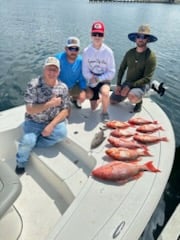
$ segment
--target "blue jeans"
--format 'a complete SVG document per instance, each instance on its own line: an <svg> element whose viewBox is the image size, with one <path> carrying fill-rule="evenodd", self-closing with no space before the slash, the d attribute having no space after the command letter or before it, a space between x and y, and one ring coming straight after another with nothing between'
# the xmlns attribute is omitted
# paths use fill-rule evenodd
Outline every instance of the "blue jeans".
<svg viewBox="0 0 180 240"><path fill-rule="evenodd" d="M31 152L34 147L47 147L51 146L64 139L67 135L67 133L66 122L64 121L57 124L50 136L44 137L40 134L46 126L48 124L42 123L38 123L31 120L26 120L23 125L24 134L19 144L18 151L16 155L17 166L21 167L25 167L29 158Z"/></svg>

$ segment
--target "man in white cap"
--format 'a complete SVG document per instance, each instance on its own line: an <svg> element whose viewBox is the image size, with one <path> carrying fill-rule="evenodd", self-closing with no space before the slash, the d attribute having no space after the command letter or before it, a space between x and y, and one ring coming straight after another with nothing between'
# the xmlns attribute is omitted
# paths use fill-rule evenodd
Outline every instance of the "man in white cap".
<svg viewBox="0 0 180 240"><path fill-rule="evenodd" d="M18 174L23 174L31 152L34 147L46 147L51 146L58 142L62 140L66 137L67 133L66 122L65 120L69 113L69 108L70 104L69 99L68 89L66 85L57 79L60 71L60 67L59 62L55 57L48 57L44 64L43 74L41 77L33 79L28 83L27 88L25 92L25 99L26 107L25 120L23 124L23 128L24 132L23 136L20 141L17 154L16 155L16 163L17 163L15 171Z"/></svg>
<svg viewBox="0 0 180 240"><path fill-rule="evenodd" d="M156 37L150 33L150 27L147 25L141 25L138 30L138 32L131 33L128 35L128 39L136 43L136 47L128 51L125 55L119 69L117 81L117 85L115 89L110 98L111 104L115 104L122 101L127 97L132 104L135 104L133 111L136 112L140 112L142 108L142 99L146 91L150 88L150 84L156 65L156 58L155 53L150 50L147 46L148 43L157 41L157 37ZM123 76L126 70L127 70L126 76L126 80L122 83Z"/></svg>
<svg viewBox="0 0 180 240"><path fill-rule="evenodd" d="M90 99L91 109L94 110L97 108L101 97L102 107L102 111L101 116L103 122L109 120L108 108L109 106L109 98L110 86L111 82L115 75L115 61L113 52L104 42L104 38L105 28L104 23L100 21L97 21L92 24L91 31L91 35L92 43L88 47L84 49L83 56L83 76L88 80L87 98Z"/></svg>
<svg viewBox="0 0 180 240"><path fill-rule="evenodd" d="M66 43L65 46L65 51L59 53L54 56L59 60L59 61L61 65L61 70L59 76L59 80L64 82L68 87L70 96L71 96L71 100L73 103L77 108L81 108L81 104L83 103L86 98L86 90L87 86L86 81L82 74L82 58L80 54L79 55L80 47L80 40L76 37L73 36L68 38Z"/></svg>

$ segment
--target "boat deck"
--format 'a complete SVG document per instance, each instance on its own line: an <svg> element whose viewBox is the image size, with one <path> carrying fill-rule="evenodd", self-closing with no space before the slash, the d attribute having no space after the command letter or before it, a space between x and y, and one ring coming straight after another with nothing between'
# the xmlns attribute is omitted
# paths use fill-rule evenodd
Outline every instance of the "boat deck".
<svg viewBox="0 0 180 240"><path fill-rule="evenodd" d="M135 240L140 236L158 202L163 191L169 176L173 162L175 144L173 131L170 123L163 111L150 99L145 99L142 112L135 115L152 120L158 120L165 130L155 133L159 136L167 136L171 142L162 142L148 147L153 157L143 157L142 163L152 160L154 165L162 171L160 174L148 173L144 173L143 177L136 181L132 181L124 185L120 186L116 183L109 183L102 181L97 181L91 177L91 172L94 167L101 166L109 161L107 157L104 153L108 146L107 138L98 148L90 150L91 141L102 126L100 119L100 108L93 112L90 110L88 101L85 102L82 109L72 108L72 113L68 121L68 138L62 142L50 148L42 149L36 149L32 152L30 161L27 167L27 173L20 177L22 185L22 192L10 210L0 222L0 229L8 221L11 214L16 215L16 233L20 240L49 240L54 239L58 240L81 239L85 240L96 239L132 239L132 234ZM3 112L0 117L2 123L0 127L1 134L0 143L2 147L0 155L1 159L7 162L14 170L15 164L15 155L17 148L18 140L21 135L21 129L20 125L24 116L24 106ZM131 113L132 107L127 101L116 106L110 106L109 111L111 120L115 120L126 121L135 114ZM14 236L8 233L8 240L14 240ZM106 137L110 135L110 130L105 130ZM0 238L5 239L0 234Z"/></svg>

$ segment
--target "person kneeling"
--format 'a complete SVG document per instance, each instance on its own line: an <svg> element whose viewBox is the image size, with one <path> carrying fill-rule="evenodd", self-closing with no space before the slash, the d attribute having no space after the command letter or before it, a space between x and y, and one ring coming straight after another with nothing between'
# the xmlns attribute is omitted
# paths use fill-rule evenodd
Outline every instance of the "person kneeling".
<svg viewBox="0 0 180 240"><path fill-rule="evenodd" d="M110 103L115 104L122 101L127 97L132 104L136 104L133 110L135 112L140 112L142 107L142 99L147 90L149 90L152 77L155 70L156 64L156 57L154 52L150 50L147 46L148 43L157 41L157 37L153 36L150 32L150 27L147 25L141 25L137 32L130 33L128 36L129 40L130 40L136 43L136 47L129 50L125 55L119 69L118 76L117 85L115 89L110 98ZM123 76L127 69L126 80L122 85L121 83Z"/></svg>

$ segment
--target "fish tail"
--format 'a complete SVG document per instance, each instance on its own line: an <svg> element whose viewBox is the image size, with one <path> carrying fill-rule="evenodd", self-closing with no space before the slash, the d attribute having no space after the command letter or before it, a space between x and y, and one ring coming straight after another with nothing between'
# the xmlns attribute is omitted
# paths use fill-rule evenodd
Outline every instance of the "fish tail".
<svg viewBox="0 0 180 240"><path fill-rule="evenodd" d="M154 167L152 163L154 162L152 161L150 161L146 163L145 166L146 167L148 171L155 172L162 172L160 170Z"/></svg>
<svg viewBox="0 0 180 240"><path fill-rule="evenodd" d="M162 137L161 140L167 142L169 141L167 137Z"/></svg>
<svg viewBox="0 0 180 240"><path fill-rule="evenodd" d="M159 129L163 131L166 130L161 126Z"/></svg>

